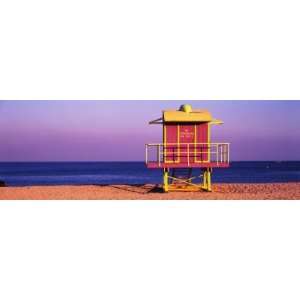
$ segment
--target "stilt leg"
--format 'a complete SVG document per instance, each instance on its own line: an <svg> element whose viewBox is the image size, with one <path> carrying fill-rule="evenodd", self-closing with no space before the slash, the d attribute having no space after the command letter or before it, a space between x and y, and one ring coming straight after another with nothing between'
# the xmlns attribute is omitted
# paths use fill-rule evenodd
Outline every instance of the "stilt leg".
<svg viewBox="0 0 300 300"><path fill-rule="evenodd" d="M207 190L207 175L206 171L204 171L203 176L203 184L202 189Z"/></svg>
<svg viewBox="0 0 300 300"><path fill-rule="evenodd" d="M211 170L212 169L208 168L204 171L203 178L203 186L202 188L207 191L212 191L211 186Z"/></svg>
<svg viewBox="0 0 300 300"><path fill-rule="evenodd" d="M168 192L168 169L164 169L163 172L163 188L164 192Z"/></svg>
<svg viewBox="0 0 300 300"><path fill-rule="evenodd" d="M211 192L212 191L211 184L211 170L209 167L207 170L207 191Z"/></svg>

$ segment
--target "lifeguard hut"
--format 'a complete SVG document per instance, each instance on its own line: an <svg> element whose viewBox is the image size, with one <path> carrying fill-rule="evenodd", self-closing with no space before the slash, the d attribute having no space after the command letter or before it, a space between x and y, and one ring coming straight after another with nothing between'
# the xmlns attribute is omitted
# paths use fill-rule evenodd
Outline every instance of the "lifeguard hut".
<svg viewBox="0 0 300 300"><path fill-rule="evenodd" d="M163 128L163 143L146 144L146 164L148 168L161 168L163 171L163 189L165 192L177 190L188 191L202 190L211 191L211 174L213 168L225 168L229 167L229 143L211 143L211 125L219 125L224 123L221 120L213 119L211 113L205 110L193 109L190 105L184 104L177 110L167 110L163 111L162 117L152 121L148 124L162 124ZM193 173L197 171L196 175Z"/></svg>

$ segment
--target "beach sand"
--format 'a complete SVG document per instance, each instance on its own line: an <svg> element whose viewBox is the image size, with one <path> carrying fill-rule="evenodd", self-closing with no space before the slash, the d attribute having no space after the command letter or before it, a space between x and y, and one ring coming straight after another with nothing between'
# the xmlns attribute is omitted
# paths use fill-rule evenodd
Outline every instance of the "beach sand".
<svg viewBox="0 0 300 300"><path fill-rule="evenodd" d="M196 192L175 192L163 193L160 187L151 184L145 185L107 185L67 186L43 186L21 187L0 187L0 199L14 200L37 199L47 200L54 199L87 199L91 200L112 199L128 199L132 200L139 199L146 199L169 200L175 199L192 200L214 199L219 200L224 200L231 199L235 200L244 199L300 199L300 182L295 183L279 183L257 184L213 184L213 192L206 192L202 191Z"/></svg>

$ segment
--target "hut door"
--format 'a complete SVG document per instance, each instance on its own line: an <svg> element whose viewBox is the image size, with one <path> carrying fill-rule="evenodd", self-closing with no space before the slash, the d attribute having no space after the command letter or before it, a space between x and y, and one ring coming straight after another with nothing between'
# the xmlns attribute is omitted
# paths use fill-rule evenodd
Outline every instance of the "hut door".
<svg viewBox="0 0 300 300"><path fill-rule="evenodd" d="M165 125L164 126L164 162L169 163L178 163L180 162L179 151L179 138L178 133L179 133L177 124L167 124Z"/></svg>
<svg viewBox="0 0 300 300"><path fill-rule="evenodd" d="M196 141L194 152L195 162L208 162L210 158L210 147L208 143L210 142L209 139L209 128L207 123L201 123L196 125L195 132L196 137L195 139L195 143Z"/></svg>
<svg viewBox="0 0 300 300"><path fill-rule="evenodd" d="M193 163L195 159L194 155L193 154L195 150L195 125L179 125L180 130L179 131L179 138L180 148L179 146L180 152L180 162L183 163Z"/></svg>

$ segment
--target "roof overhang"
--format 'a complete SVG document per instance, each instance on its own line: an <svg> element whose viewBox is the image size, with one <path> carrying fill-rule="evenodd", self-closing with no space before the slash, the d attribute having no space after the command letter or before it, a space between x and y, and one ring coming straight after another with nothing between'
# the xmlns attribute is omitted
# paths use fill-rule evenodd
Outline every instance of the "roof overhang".
<svg viewBox="0 0 300 300"><path fill-rule="evenodd" d="M163 124L163 119L162 118L158 118L158 119L153 120L148 123L150 124Z"/></svg>
<svg viewBox="0 0 300 300"><path fill-rule="evenodd" d="M221 125L225 123L221 120L215 119L214 119L210 122L210 124L215 125Z"/></svg>

